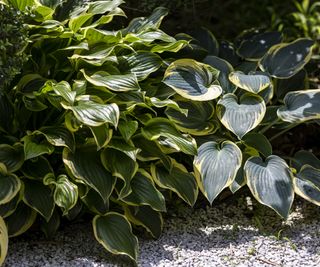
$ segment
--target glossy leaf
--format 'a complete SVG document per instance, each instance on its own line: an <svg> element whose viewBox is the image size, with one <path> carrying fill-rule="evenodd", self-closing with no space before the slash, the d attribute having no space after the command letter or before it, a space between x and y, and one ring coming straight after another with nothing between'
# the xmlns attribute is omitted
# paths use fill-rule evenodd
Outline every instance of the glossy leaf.
<svg viewBox="0 0 320 267"><path fill-rule="evenodd" d="M121 254L129 256L132 260L137 261L138 245L138 239L133 235L131 226L126 217L118 213L114 212L110 212L104 216L98 216L94 217L93 222L93 226L94 234L97 240L103 247L109 251L114 254Z"/></svg>
<svg viewBox="0 0 320 267"><path fill-rule="evenodd" d="M268 73L273 77L278 78L288 78L294 75L300 71L310 59L312 52L312 48L314 41L305 38L301 38L294 41L290 43L283 43L272 46L269 50L260 61L259 65L262 70Z"/></svg>
<svg viewBox="0 0 320 267"><path fill-rule="evenodd" d="M282 120L287 122L294 123L298 123L320 118L320 89L315 89L311 90L296 91L287 93L284 99L284 105L279 108L277 112L278 117Z"/></svg>
<svg viewBox="0 0 320 267"><path fill-rule="evenodd" d="M247 133L242 140L246 146L252 147L259 151L264 157L267 157L271 155L272 153L272 147L269 141L263 134L257 133Z"/></svg>
<svg viewBox="0 0 320 267"><path fill-rule="evenodd" d="M252 157L248 159L244 167L245 174L247 179L247 183L254 197L261 203L275 210L281 217L287 218L293 201L294 195L292 180L292 174L286 162L278 156L272 155L263 160L259 157Z"/></svg>
<svg viewBox="0 0 320 267"><path fill-rule="evenodd" d="M23 147L21 144L17 144L13 146L12 146L5 144L0 144L0 162L4 164L9 172L14 172L20 169L24 162L24 156Z"/></svg>
<svg viewBox="0 0 320 267"><path fill-rule="evenodd" d="M228 187L232 183L236 176L237 172L241 165L242 159L242 154L240 149L235 144L230 141L226 141L220 144L214 141L210 141L205 143L200 146L198 150L198 155L194 159L194 168L199 188L211 204L218 195L224 188Z"/></svg>
<svg viewBox="0 0 320 267"><path fill-rule="evenodd" d="M222 97L218 102L217 107L217 115L220 120L224 126L235 134L240 140L247 133L259 125L263 118L265 114L266 110L266 106L263 100L260 96L249 93L245 93L247 94L242 95L239 100L234 94L227 94Z"/></svg>
<svg viewBox="0 0 320 267"><path fill-rule="evenodd" d="M31 159L39 156L45 154L52 154L54 150L54 147L46 140L42 140L44 139L38 136L40 135L35 134L33 135L27 135L22 138L22 140L24 143L24 156L25 160Z"/></svg>
<svg viewBox="0 0 320 267"><path fill-rule="evenodd" d="M196 61L191 59L181 59L175 61L169 65L164 75L163 82L174 90L180 95L185 98L197 101L206 101L214 99L220 96L222 92L222 88L218 83L219 70L215 69L210 66Z"/></svg>
<svg viewBox="0 0 320 267"><path fill-rule="evenodd" d="M0 267L4 263L8 249L8 245L9 241L8 233L6 225L2 217L0 217Z"/></svg>
<svg viewBox="0 0 320 267"><path fill-rule="evenodd" d="M21 182L20 180L15 174L5 173L2 170L0 173L0 205L5 204L11 201L18 193L21 187Z"/></svg>
<svg viewBox="0 0 320 267"><path fill-rule="evenodd" d="M97 148L97 150L99 150L107 146L112 138L113 134L113 130L106 124L103 124L103 125L95 127L89 127L93 135L96 142Z"/></svg>
<svg viewBox="0 0 320 267"><path fill-rule="evenodd" d="M267 74L260 72L251 72L248 74L243 74L245 73L239 71L235 71L230 73L229 76L230 81L238 87L252 93L256 94L267 88L271 84L271 80Z"/></svg>

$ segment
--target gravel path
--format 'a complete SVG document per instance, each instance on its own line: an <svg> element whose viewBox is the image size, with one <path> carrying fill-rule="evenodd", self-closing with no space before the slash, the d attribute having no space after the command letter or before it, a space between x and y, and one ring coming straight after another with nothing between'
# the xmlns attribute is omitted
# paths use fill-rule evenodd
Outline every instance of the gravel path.
<svg viewBox="0 0 320 267"><path fill-rule="evenodd" d="M271 211L254 202L252 205L248 199L242 198L237 205L233 202L221 204L211 207L192 209L183 206L176 210L172 209L165 219L163 235L156 241L140 237L140 247L139 266L168 266L172 267L179 266L215 266L305 266L320 266L320 208L301 200L295 205L294 210L287 221L283 222ZM90 224L76 223L64 228L55 236L54 240L47 241L41 233L32 233L11 240L9 247L9 254L6 261L5 267L76 267L133 266L125 257L110 255L94 240Z"/></svg>

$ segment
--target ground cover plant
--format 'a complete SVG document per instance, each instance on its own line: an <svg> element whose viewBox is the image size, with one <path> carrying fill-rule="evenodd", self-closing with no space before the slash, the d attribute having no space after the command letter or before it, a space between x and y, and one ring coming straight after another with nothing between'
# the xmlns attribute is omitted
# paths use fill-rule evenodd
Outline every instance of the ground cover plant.
<svg viewBox="0 0 320 267"><path fill-rule="evenodd" d="M320 89L308 89L307 74L304 68L312 56L313 41L306 38L285 42L281 33L253 30L244 32L232 42L218 42L209 30L202 28L190 35L181 33L171 37L159 28L168 10L159 6L149 17L134 18L125 28L116 29L109 23L118 16L126 16L121 8L122 1L96 1L77 6L68 5L68 1L48 0L2 1L2 9L12 8L31 14L27 21L29 40L23 52L30 56L18 75L0 91L0 235L1 261L5 258L9 237L15 237L25 232L33 225L39 226L47 236L53 235L62 221L72 220L90 213L96 239L111 253L128 255L132 260L137 261L138 241L133 231L142 227L155 239L162 233L162 213L166 211L166 201L172 201L174 194L191 206L195 205L199 190L211 204L224 189L234 192L247 185L254 197L284 218L288 217L295 193L318 205L320 204L320 160L309 151L299 151L293 155L274 155L271 143L301 123L317 123L320 112Z"/></svg>

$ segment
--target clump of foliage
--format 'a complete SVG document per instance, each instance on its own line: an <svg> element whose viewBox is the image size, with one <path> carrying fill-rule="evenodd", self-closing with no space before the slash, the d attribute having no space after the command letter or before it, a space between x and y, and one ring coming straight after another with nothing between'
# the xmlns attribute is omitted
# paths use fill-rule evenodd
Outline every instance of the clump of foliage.
<svg viewBox="0 0 320 267"><path fill-rule="evenodd" d="M20 9L31 6L34 16L29 25L30 43L26 51L32 55L25 65L16 84L0 94L0 231L1 260L6 252L8 238L22 234L37 222L48 236L54 234L62 220L72 220L88 213L93 216L92 224L96 239L110 252L128 256L137 261L138 241L133 232L136 227L142 227L154 238L159 237L162 229L162 213L166 211L165 195L170 202L173 193L192 207L196 201L199 189L211 204L225 188L235 192L247 184L256 200L273 209L284 218L288 216L295 192L319 206L320 185L320 161L311 152L301 151L286 158L273 154L271 141L300 123L311 123L319 117L320 90L306 88L306 74L304 67L311 57L313 41L304 38L283 44L281 33L275 32L246 31L233 42L218 42L211 32L201 28L191 36L186 34L168 35L159 28L169 10L157 7L150 16L133 19L125 29L107 28L115 16L125 16L119 7L122 1L95 1L58 15L59 1L11 0Z"/></svg>
<svg viewBox="0 0 320 267"><path fill-rule="evenodd" d="M0 89L4 89L11 81L20 71L21 67L26 60L27 56L24 52L24 50L27 44L27 31L24 25L24 15L18 10L0 3Z"/></svg>

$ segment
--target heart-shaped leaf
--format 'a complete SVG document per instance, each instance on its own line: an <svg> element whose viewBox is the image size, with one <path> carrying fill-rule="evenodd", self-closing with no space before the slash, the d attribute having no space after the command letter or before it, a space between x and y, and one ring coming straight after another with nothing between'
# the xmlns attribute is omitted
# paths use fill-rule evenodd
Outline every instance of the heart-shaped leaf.
<svg viewBox="0 0 320 267"><path fill-rule="evenodd" d="M312 52L312 48L314 41L305 38L301 38L289 43L283 43L272 46L269 50L259 62L259 67L264 71L268 73L273 77L278 78L288 78L294 75L300 71L311 58Z"/></svg>
<svg viewBox="0 0 320 267"><path fill-rule="evenodd" d="M210 141L205 143L200 146L198 150L198 154L195 158L193 163L196 177L198 182L199 187L211 204L221 191L232 183L236 176L237 172L241 165L242 159L242 155L241 151L236 144L230 141L226 141L220 144L214 141Z"/></svg>
<svg viewBox="0 0 320 267"><path fill-rule="evenodd" d="M198 192L197 183L196 185L196 180L193 174L188 172L184 166L184 165L180 164L173 160L172 161L172 168L170 172L165 168L163 164L151 165L151 170L152 176L155 181L157 185L163 188L171 190L178 194L178 196L191 206L193 206L197 198Z"/></svg>
<svg viewBox="0 0 320 267"><path fill-rule="evenodd" d="M196 144L193 138L187 137L181 134L169 120L161 118L155 118L148 121L144 128L142 128L142 132L143 136L149 140L157 140L161 138L166 138L172 147L178 151L182 151L182 152L187 154L194 155L197 153Z"/></svg>
<svg viewBox="0 0 320 267"><path fill-rule="evenodd" d="M200 63L192 59L179 59L170 64L165 73L164 77L163 82L174 90L180 95L185 98L197 101L206 101L214 99L220 96L222 92L222 89L217 80L219 75L219 70L215 69L208 65Z"/></svg>
<svg viewBox="0 0 320 267"><path fill-rule="evenodd" d="M304 165L298 174L296 174L293 180L294 184L294 188L296 193L307 200L319 206L320 206L320 170L312 167L308 165Z"/></svg>
<svg viewBox="0 0 320 267"><path fill-rule="evenodd" d="M107 201L112 192L113 191L116 179L103 167L100 157L100 154L96 151L96 147L91 145L86 145L76 149L74 153L73 153L67 149L64 149L63 154L63 160L66 167L80 182L84 183L94 189L102 197L104 201Z"/></svg>
<svg viewBox="0 0 320 267"><path fill-rule="evenodd" d="M53 212L55 204L54 201L51 189L47 186L45 186L42 182L31 180L25 180L24 183L24 192L23 201L29 206L35 210L40 214L47 220L48 222Z"/></svg>
<svg viewBox="0 0 320 267"><path fill-rule="evenodd" d="M27 135L22 138L22 140L24 143L24 156L25 160L32 159L44 154L52 154L54 150L54 146L53 146L42 136L38 134L33 134L31 135Z"/></svg>
<svg viewBox="0 0 320 267"><path fill-rule="evenodd" d="M249 38L245 38L241 43L237 51L239 55L247 60L251 60L255 61L258 60L263 57L270 47L279 43L282 41L282 34L279 32L266 32L262 33L252 34Z"/></svg>
<svg viewBox="0 0 320 267"><path fill-rule="evenodd" d="M214 114L214 108L213 103L201 101L202 102L182 101L177 101L177 104L183 109L187 110L187 115L184 114L170 107L167 108L165 112L167 116L176 126L180 131L194 135L207 135L216 131L218 128L217 122L212 118Z"/></svg>
<svg viewBox="0 0 320 267"><path fill-rule="evenodd" d="M238 100L237 96L233 94L227 94L222 97L218 102L217 107L217 115L220 120L224 126L235 134L240 140L247 133L259 125L263 118L265 114L266 110L266 106L264 100L260 96L250 93L246 93L240 97L240 100Z"/></svg>
<svg viewBox="0 0 320 267"><path fill-rule="evenodd" d="M135 235L133 235L131 226L126 217L118 213L114 212L110 212L104 216L95 216L93 220L93 226L94 234L97 240L103 247L109 251L114 254L121 254L129 256L132 260L136 261L138 252L138 240Z"/></svg>
<svg viewBox="0 0 320 267"><path fill-rule="evenodd" d="M320 118L320 89L315 89L313 90L294 91L287 93L284 99L284 106L280 107L277 112L278 117L284 121L292 123L298 123Z"/></svg>
<svg viewBox="0 0 320 267"><path fill-rule="evenodd" d="M19 191L21 187L21 182L19 178L14 174L10 174L8 173L6 174L1 171L0 174L0 205L5 204L9 202L16 196Z"/></svg>
<svg viewBox="0 0 320 267"><path fill-rule="evenodd" d="M267 88L271 83L271 81L268 75L262 72L251 72L248 74L244 74L244 73L240 71L230 72L229 77L230 81L238 87L252 93L256 94Z"/></svg>
<svg viewBox="0 0 320 267"><path fill-rule="evenodd" d="M267 157L265 161L259 157L252 157L248 159L244 167L245 174L247 179L247 183L254 197L261 203L275 210L281 217L287 218L293 201L294 195L292 180L292 174L286 162L278 156L272 155Z"/></svg>
<svg viewBox="0 0 320 267"><path fill-rule="evenodd" d="M157 211L166 211L165 200L163 196L156 188L154 184L151 175L142 169L136 173L130 184L132 191L127 197L122 200L125 202L136 206L145 205L149 205L153 209Z"/></svg>
<svg viewBox="0 0 320 267"><path fill-rule="evenodd" d="M272 147L269 141L263 134L257 133L247 133L242 140L246 146L251 147L259 151L263 156L267 157L271 155L272 153Z"/></svg>

